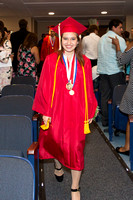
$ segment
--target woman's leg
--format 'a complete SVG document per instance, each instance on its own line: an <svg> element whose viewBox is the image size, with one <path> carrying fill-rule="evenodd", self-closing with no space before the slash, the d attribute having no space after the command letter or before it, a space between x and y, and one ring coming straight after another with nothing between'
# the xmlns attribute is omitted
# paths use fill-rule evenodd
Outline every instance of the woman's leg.
<svg viewBox="0 0 133 200"><path fill-rule="evenodd" d="M128 119L126 130L126 134L125 143L124 147L122 147L118 150L121 152L129 151L130 149L130 124ZM129 117L130 117L130 116L129 115Z"/></svg>
<svg viewBox="0 0 133 200"><path fill-rule="evenodd" d="M55 158L54 160L55 166L55 170L54 174L58 176L62 176L64 174L61 163L57 160ZM58 169L60 169L61 170L56 170ZM56 168L57 168L57 169L56 169Z"/></svg>
<svg viewBox="0 0 133 200"><path fill-rule="evenodd" d="M71 189L73 190L76 189L78 190L79 188L79 184L82 171L72 170L71 169L72 181ZM72 192L74 191L71 191L71 194L72 200L80 200L80 191Z"/></svg>

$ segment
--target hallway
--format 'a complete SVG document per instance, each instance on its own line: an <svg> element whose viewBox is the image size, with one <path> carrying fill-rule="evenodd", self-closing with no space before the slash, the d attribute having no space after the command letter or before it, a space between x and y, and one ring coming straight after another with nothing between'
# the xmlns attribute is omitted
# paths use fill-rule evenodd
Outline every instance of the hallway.
<svg viewBox="0 0 133 200"><path fill-rule="evenodd" d="M133 181L132 183L133 178L132 174L129 170L125 163L122 165L123 162L117 158L118 154L115 151L113 147L103 133L97 124L94 122L91 126L91 134L86 136L85 157L85 168L83 172L80 185L81 189L81 199L84 200L120 200L118 199L125 200L132 200L133 194ZM48 160L44 162L44 176L45 182L42 191L45 189L46 195L46 200L70 200L70 188L71 180L70 171L64 167L65 174L64 176L64 180L62 183L58 183L55 178L53 173L54 169L53 162L54 161ZM124 169L128 169L127 171Z"/></svg>

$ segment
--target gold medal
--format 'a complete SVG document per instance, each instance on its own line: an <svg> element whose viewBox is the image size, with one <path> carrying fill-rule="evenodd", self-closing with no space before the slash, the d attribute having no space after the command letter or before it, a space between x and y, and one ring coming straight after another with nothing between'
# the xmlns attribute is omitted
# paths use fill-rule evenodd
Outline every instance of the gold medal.
<svg viewBox="0 0 133 200"><path fill-rule="evenodd" d="M72 90L73 86L73 84L69 82L66 84L66 89L68 90Z"/></svg>
<svg viewBox="0 0 133 200"><path fill-rule="evenodd" d="M54 49L54 47L51 48Z"/></svg>
<svg viewBox="0 0 133 200"><path fill-rule="evenodd" d="M69 93L70 95L74 95L74 91L72 90L70 90Z"/></svg>

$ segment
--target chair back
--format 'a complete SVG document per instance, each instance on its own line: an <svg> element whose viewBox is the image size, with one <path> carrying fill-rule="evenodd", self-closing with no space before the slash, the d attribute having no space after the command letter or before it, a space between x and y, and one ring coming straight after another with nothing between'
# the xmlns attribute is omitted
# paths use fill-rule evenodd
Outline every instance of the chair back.
<svg viewBox="0 0 133 200"><path fill-rule="evenodd" d="M34 89L36 85L36 79L34 77L30 76L16 76L12 78L11 83L12 84L29 84L33 86Z"/></svg>
<svg viewBox="0 0 133 200"><path fill-rule="evenodd" d="M119 85L115 86L113 93L112 104L113 102L113 108L115 108L115 106L120 105L120 103L122 99L124 93L126 89L127 85Z"/></svg>
<svg viewBox="0 0 133 200"><path fill-rule="evenodd" d="M27 159L19 157L13 156L4 156L0 155L0 198L4 200L14 199L15 200L34 200L35 198L35 175L34 170L31 164Z"/></svg>
<svg viewBox="0 0 133 200"><path fill-rule="evenodd" d="M34 97L34 89L32 85L22 84L14 84L12 85L6 85L2 90L1 94L2 96L13 95L28 95L32 97L33 99Z"/></svg>
<svg viewBox="0 0 133 200"><path fill-rule="evenodd" d="M25 95L10 95L8 96L4 96L0 98L0 115L24 115L30 118L31 120L34 113L33 109L32 111L33 98L31 96Z"/></svg>
<svg viewBox="0 0 133 200"><path fill-rule="evenodd" d="M113 97L112 106L113 104L113 112L114 126L115 130L116 128L115 133L117 133L119 131L126 131L127 122L128 120L128 116L120 111L119 108L119 104L120 106L121 101L126 89L127 85L119 85L114 88Z"/></svg>
<svg viewBox="0 0 133 200"><path fill-rule="evenodd" d="M4 115L0 115L0 154L3 154L8 155L6 154L13 155L11 154L15 155L24 156L26 159L27 157L27 149L29 148L33 141L32 130L32 124L31 120L27 117L26 116Z"/></svg>

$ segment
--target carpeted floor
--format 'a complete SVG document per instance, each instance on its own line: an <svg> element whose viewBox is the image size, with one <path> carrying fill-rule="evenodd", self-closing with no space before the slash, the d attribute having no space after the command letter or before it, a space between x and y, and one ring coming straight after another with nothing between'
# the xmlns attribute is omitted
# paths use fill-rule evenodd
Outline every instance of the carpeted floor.
<svg viewBox="0 0 133 200"><path fill-rule="evenodd" d="M91 124L91 134L86 136L85 159L85 168L83 172L80 184L81 190L81 200L133 200L133 183L130 177L126 171L123 167L121 163L116 157L107 143L104 139L95 123ZM65 171L64 180L62 183L58 183L55 178L53 173L54 171L53 161L49 160L44 161L44 177L45 181L44 185L46 196L46 200L70 200L70 195L71 177L70 170L64 168ZM39 198L41 200L45 200L43 199ZM132 177L132 172L131 175Z"/></svg>

